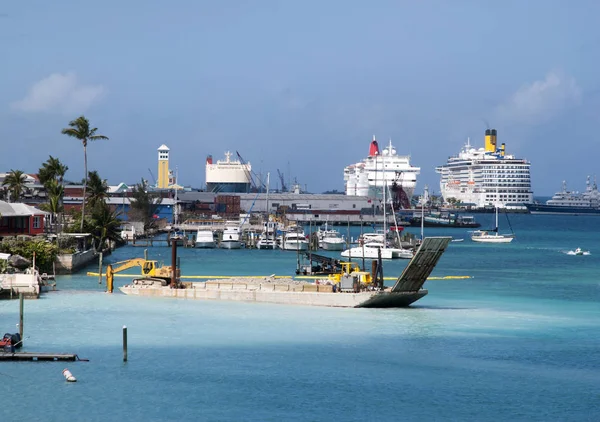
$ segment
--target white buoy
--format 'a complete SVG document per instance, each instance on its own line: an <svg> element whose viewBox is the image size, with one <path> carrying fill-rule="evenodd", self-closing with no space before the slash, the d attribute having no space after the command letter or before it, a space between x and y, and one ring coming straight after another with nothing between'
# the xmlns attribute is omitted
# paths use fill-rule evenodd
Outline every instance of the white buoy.
<svg viewBox="0 0 600 422"><path fill-rule="evenodd" d="M62 373L65 378L67 382L76 382L77 380L68 369L64 369L62 372Z"/></svg>

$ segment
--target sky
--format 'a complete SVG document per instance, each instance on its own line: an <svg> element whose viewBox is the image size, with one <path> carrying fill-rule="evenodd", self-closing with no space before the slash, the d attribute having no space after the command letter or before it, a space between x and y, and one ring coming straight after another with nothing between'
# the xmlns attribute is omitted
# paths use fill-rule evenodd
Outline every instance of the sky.
<svg viewBox="0 0 600 422"><path fill-rule="evenodd" d="M399 153L410 155L412 164L421 167L416 193L427 184L434 193L439 191L439 175L433 170L459 151L469 136L473 145L483 146L485 128L495 128L508 153L530 160L534 195L552 195L565 179L572 190L584 190L586 176L599 173L600 143L596 129L600 121L599 40L600 1L424 1L284 0L164 1L142 0L87 2L71 0L0 2L0 172L16 169L34 174L50 154L68 165L67 179L83 179L83 149L79 141L60 134L70 121L82 114L110 140L93 142L88 147L88 166L111 184L134 183L157 176L157 148L164 143L171 149L170 166L177 169L180 185L204 187L206 155L223 160L225 151L238 151L257 173L271 172L271 188L278 188L277 169L312 193L344 188L343 168L366 157L373 134L384 145L391 139Z"/></svg>

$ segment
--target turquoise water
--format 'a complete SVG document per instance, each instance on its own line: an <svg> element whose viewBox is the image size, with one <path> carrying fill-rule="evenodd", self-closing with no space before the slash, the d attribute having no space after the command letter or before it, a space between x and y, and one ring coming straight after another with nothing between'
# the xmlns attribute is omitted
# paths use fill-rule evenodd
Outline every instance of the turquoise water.
<svg viewBox="0 0 600 422"><path fill-rule="evenodd" d="M451 244L433 275L471 275L470 279L427 281L428 295L410 309L379 310L363 309L336 309L247 303L151 299L105 294L97 278L82 274L57 279L60 290L25 303L25 333L27 350L77 353L91 361L60 363L1 363L0 371L3 381L0 391L5 407L16 411L14 420L79 421L249 420L266 421L285 420L597 420L600 414L600 257L600 217L512 215L511 222L518 238L510 245L482 245L469 242L467 229L426 230L427 235L451 235L466 241ZM234 275L293 274L296 264L295 253L276 251L179 249L183 274ZM0 318L4 331L13 331L18 318L18 302L0 301ZM117 251L104 262L113 262L143 255L143 248L125 247ZM121 326L129 326L129 362L122 363ZM406 261L385 262L385 276L398 276ZM149 248L150 259L170 260L170 250L165 247ZM592 251L590 256L571 256L564 253L577 247ZM68 385L61 373L66 366L79 380ZM493 215L476 216L485 225L492 223Z"/></svg>

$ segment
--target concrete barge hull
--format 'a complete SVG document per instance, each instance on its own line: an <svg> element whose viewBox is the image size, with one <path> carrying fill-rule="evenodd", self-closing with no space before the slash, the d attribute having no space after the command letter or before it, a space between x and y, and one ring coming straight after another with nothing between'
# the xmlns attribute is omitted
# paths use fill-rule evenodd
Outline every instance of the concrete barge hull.
<svg viewBox="0 0 600 422"><path fill-rule="evenodd" d="M214 300L256 302L291 305L321 306L330 307L342 307L346 308L355 307L379 308L406 307L427 294L427 290L421 290L417 292L404 292L400 293L384 292L339 293L317 292L264 290L259 287L255 288L209 288L173 289L166 287L141 287L125 286L120 288L124 294L148 297L166 297L197 300Z"/></svg>

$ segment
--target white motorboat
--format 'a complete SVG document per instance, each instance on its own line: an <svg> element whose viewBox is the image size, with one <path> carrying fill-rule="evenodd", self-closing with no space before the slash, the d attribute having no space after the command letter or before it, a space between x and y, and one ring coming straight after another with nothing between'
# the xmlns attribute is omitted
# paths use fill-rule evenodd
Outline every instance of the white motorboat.
<svg viewBox="0 0 600 422"><path fill-rule="evenodd" d="M570 255L582 256L583 255L590 255L590 253L589 251L585 251L578 247L573 251L568 251L567 254Z"/></svg>
<svg viewBox="0 0 600 422"><path fill-rule="evenodd" d="M256 244L258 249L276 249L277 245L276 239L276 235L277 223L273 221L269 221L264 224L263 230Z"/></svg>
<svg viewBox="0 0 600 422"><path fill-rule="evenodd" d="M379 255L379 251L381 251L381 259L411 259L414 255L412 250L408 249L387 247L384 243L375 241L373 241L356 247L345 250L341 253L342 257L357 258L378 259Z"/></svg>
<svg viewBox="0 0 600 422"><path fill-rule="evenodd" d="M321 249L332 251L340 251L344 249L346 242L342 235L338 231L334 230L325 230L318 233L319 239L319 245Z"/></svg>
<svg viewBox="0 0 600 422"><path fill-rule="evenodd" d="M195 242L195 248L215 248L216 244L214 238L214 234L212 230L204 229L198 229Z"/></svg>
<svg viewBox="0 0 600 422"><path fill-rule="evenodd" d="M303 230L299 227L295 227L286 232L282 234L280 244L280 248L284 250L293 251L307 251L309 246L306 236Z"/></svg>
<svg viewBox="0 0 600 422"><path fill-rule="evenodd" d="M230 222L226 222L225 227L223 232L223 236L219 247L226 249L240 249L241 247L240 234L240 230L239 225L234 224Z"/></svg>

